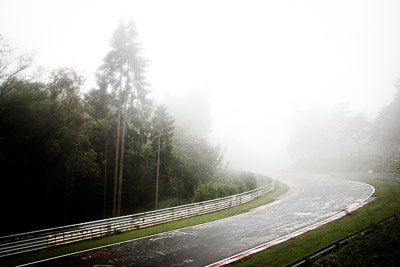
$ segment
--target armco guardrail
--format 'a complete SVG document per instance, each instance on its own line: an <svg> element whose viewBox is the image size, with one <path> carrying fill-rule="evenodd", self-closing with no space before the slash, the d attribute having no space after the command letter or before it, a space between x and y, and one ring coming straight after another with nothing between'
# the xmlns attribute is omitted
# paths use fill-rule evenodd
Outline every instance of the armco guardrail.
<svg viewBox="0 0 400 267"><path fill-rule="evenodd" d="M289 264L284 267L290 267L311 266L313 262L323 257L332 253L343 246L348 244L349 240L353 239L359 235L363 235L371 231L371 228L367 228L354 234L350 235L313 252L312 253ZM390 181L396 182L400 182L400 174L386 173L364 173L361 172L357 173L336 173L328 175L330 178L339 179L372 179ZM393 216L378 223L382 224L392 220L393 219L400 216L400 213Z"/></svg>
<svg viewBox="0 0 400 267"><path fill-rule="evenodd" d="M158 210L136 214L77 224L66 226L30 232L0 237L0 257L23 253L47 248L71 243L124 231L133 230L172 221L217 211L239 205L248 202L273 190L274 186L274 180L270 184L251 191L239 194L218 199Z"/></svg>
<svg viewBox="0 0 400 267"><path fill-rule="evenodd" d="M353 179L363 179L361 178L368 179L386 180L389 181L400 182L400 174L388 173L374 173L360 172L358 173L334 173L330 174L330 177L333 178Z"/></svg>
<svg viewBox="0 0 400 267"><path fill-rule="evenodd" d="M291 263L284 267L290 267L311 266L316 261L332 253L341 248L349 243L349 241L355 238L369 234L373 229L373 227L368 227L353 234L339 240L311 253L306 256ZM392 221L400 216L400 214L396 214L388 218L377 223L382 225Z"/></svg>

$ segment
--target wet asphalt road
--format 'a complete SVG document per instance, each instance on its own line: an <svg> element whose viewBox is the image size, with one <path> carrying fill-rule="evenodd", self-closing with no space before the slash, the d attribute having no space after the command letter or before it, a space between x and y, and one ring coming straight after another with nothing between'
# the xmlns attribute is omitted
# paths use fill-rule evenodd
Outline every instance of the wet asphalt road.
<svg viewBox="0 0 400 267"><path fill-rule="evenodd" d="M374 189L369 185L353 181L298 177L294 179L282 179L292 187L286 197L247 213L214 222L186 228L126 242L118 244L32 264L31 266L66 266L70 267L91 266L187 266L205 266L284 236L319 222L343 211L349 209L363 201L370 196Z"/></svg>

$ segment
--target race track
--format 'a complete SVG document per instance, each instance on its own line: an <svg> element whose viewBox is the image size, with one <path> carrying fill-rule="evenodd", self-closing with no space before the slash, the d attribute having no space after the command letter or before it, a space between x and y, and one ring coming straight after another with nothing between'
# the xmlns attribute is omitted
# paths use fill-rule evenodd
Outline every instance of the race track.
<svg viewBox="0 0 400 267"><path fill-rule="evenodd" d="M292 178L284 178L283 181L292 187L285 197L272 203L240 215L217 221L151 236L74 254L31 264L30 266L98 266L204 266L217 263L222 264L230 260L223 260L232 257L237 258L242 256L244 251L248 254L267 247L301 233L309 229L339 217L358 206L371 196L374 191L372 186L358 182L346 180L337 180L314 177L299 177Z"/></svg>

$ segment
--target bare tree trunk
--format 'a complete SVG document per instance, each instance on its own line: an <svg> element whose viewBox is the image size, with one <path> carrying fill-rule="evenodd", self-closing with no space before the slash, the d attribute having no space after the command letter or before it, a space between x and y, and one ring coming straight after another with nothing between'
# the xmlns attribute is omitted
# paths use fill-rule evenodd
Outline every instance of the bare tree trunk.
<svg viewBox="0 0 400 267"><path fill-rule="evenodd" d="M385 172L386 162L386 149L383 145L381 152L382 160L382 168L381 172L383 173Z"/></svg>
<svg viewBox="0 0 400 267"><path fill-rule="evenodd" d="M357 137L357 142L356 140L357 147L357 151L358 157L361 157L362 155L361 145L360 142L360 138Z"/></svg>
<svg viewBox="0 0 400 267"><path fill-rule="evenodd" d="M119 99L119 100L117 124L117 130L116 151L116 155L114 177L114 182L113 203L113 217L117 216L116 215L117 207L117 198L118 178L119 153L120 133L120 129L121 111L122 97L121 93L122 85L122 71L120 77Z"/></svg>
<svg viewBox="0 0 400 267"><path fill-rule="evenodd" d="M122 131L121 157L120 161L119 180L118 197L117 216L120 216L121 212L122 191L122 183L123 173L124 153L125 138L126 124L126 100L127 96L126 95L124 100L123 115L123 127Z"/></svg>
<svg viewBox="0 0 400 267"><path fill-rule="evenodd" d="M66 178L66 186L64 194L64 224L66 224L68 223L69 215L69 211L72 193L72 190L74 185L74 181L75 163L74 164L72 170L67 171Z"/></svg>
<svg viewBox="0 0 400 267"><path fill-rule="evenodd" d="M161 141L161 132L159 132L158 149L158 153L157 168L156 185L156 194L155 205L155 209L159 208L158 207L158 197L159 181L159 173L160 161L160 157Z"/></svg>
<svg viewBox="0 0 400 267"><path fill-rule="evenodd" d="M105 150L105 156L104 173L104 188L103 205L103 218L106 218L106 213L107 195L107 176L108 158L108 137L106 137Z"/></svg>
<svg viewBox="0 0 400 267"><path fill-rule="evenodd" d="M63 221L64 225L66 225L68 221L69 203L69 199L70 181L72 175L70 175L70 173L67 169L66 174L66 181L64 193L64 216Z"/></svg>
<svg viewBox="0 0 400 267"><path fill-rule="evenodd" d="M79 159L78 152L77 150L78 144L75 144L75 149L74 147L73 153L75 154L73 159L72 166L69 163L66 172L66 185L64 193L64 224L67 224L68 222L70 204L71 200L72 192L74 185L75 176L74 176L76 168L77 163Z"/></svg>

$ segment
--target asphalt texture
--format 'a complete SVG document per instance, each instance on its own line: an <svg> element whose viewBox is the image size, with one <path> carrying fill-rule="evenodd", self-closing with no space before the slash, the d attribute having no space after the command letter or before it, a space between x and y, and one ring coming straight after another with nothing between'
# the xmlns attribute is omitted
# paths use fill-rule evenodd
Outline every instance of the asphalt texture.
<svg viewBox="0 0 400 267"><path fill-rule="evenodd" d="M30 266L65 266L72 267L89 266L93 267L130 266L205 266L283 237L312 225L316 224L346 210L352 209L356 205L365 201L373 192L374 188L369 185L354 181L326 179L306 177L297 177L296 179L284 180L291 188L284 198L275 201L269 204L240 215L208 223L125 242L117 244L31 264Z"/></svg>

